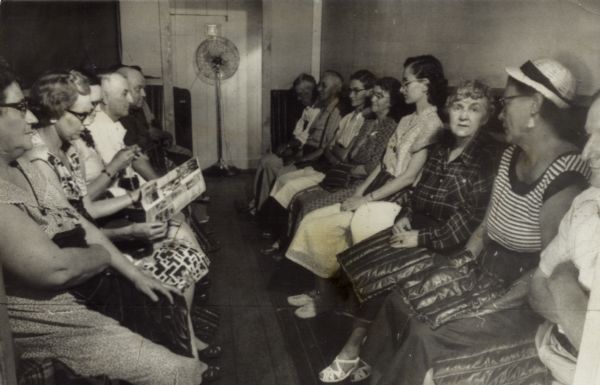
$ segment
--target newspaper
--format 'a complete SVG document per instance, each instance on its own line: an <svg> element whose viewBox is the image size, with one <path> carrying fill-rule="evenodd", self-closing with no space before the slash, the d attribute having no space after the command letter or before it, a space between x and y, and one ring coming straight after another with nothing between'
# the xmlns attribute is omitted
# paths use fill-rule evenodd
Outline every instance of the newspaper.
<svg viewBox="0 0 600 385"><path fill-rule="evenodd" d="M206 189L205 183L199 163L198 158L192 158L160 178L148 182L141 187L141 204L146 214L146 221L166 221L183 208L202 194Z"/></svg>

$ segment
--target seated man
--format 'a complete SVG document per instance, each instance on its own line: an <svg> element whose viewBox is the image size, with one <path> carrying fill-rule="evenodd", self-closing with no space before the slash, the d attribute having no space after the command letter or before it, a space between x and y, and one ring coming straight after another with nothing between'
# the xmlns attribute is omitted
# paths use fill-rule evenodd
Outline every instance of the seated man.
<svg viewBox="0 0 600 385"><path fill-rule="evenodd" d="M133 104L133 98L129 90L129 85L126 78L118 73L109 73L101 76L101 83L103 103L97 111L94 121L88 127L95 143L96 149L102 158L105 164L108 164L121 149L125 148L125 144L124 139L127 132L119 120L129 114L130 104ZM150 163L148 157L139 152L136 156L132 163L133 170L143 179L141 182L154 179L159 176ZM127 176L131 178L134 174L131 171L126 170Z"/></svg>
<svg viewBox="0 0 600 385"><path fill-rule="evenodd" d="M333 71L325 71L318 86L318 98L315 106L319 108L317 113L312 109L308 109L307 99L308 91L300 87L309 87L305 80L301 80L297 85L295 81L295 90L307 108L298 123L294 132L294 139L290 145L283 148L279 155L271 154L262 158L254 180L254 197L253 208L259 210L268 197L273 183L278 176L297 169L293 163L305 163L318 159L323 152L324 147L329 143L336 133L341 117L338 105L343 82L342 76Z"/></svg>
<svg viewBox="0 0 600 385"><path fill-rule="evenodd" d="M126 78L129 86L129 91L133 101L131 103L128 115L120 119L121 123L127 131L123 141L127 146L137 145L148 155L155 170L160 170L166 172L168 167L165 163L165 156L178 164L191 158L193 154L189 150L179 146L172 145L173 139L171 134L156 127L154 123L152 114L146 102L146 93L145 92L146 80L140 68L135 66L122 66L116 72Z"/></svg>

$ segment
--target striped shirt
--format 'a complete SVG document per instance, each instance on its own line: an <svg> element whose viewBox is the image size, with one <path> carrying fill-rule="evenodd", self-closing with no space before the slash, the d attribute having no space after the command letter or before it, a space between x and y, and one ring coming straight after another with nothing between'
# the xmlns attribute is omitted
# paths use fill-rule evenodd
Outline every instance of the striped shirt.
<svg viewBox="0 0 600 385"><path fill-rule="evenodd" d="M590 174L589 169L579 154L572 153L564 154L555 159L537 181L531 185L526 186L516 178L515 169L518 156L520 150L515 146L510 146L503 154L495 181L492 195L490 212L487 223L487 231L490 238L508 249L519 252L539 252L542 248L542 242L540 216L542 205L552 194L551 192L557 192L571 185L584 185ZM560 188L556 185L560 182Z"/></svg>

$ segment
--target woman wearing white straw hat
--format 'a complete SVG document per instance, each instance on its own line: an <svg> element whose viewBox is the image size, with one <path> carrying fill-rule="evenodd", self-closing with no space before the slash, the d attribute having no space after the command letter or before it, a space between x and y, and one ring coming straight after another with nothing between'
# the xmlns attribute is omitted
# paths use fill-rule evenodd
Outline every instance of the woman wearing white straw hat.
<svg viewBox="0 0 600 385"><path fill-rule="evenodd" d="M586 187L589 170L579 154L579 148L570 141L576 131L568 125L569 107L575 93L575 78L563 65L552 59L541 59L527 62L519 68L507 68L508 80L501 102L503 107L500 115L510 147L503 154L495 181L491 200L483 223L470 238L464 250L452 256L431 259L430 269L399 284L388 298L371 327L361 356L365 363L372 365L371 384L421 384L426 371L437 357L457 356L467 348L487 346L534 331L541 319L527 306L526 295L532 270L538 265L540 252L556 235L559 223L574 197Z"/></svg>

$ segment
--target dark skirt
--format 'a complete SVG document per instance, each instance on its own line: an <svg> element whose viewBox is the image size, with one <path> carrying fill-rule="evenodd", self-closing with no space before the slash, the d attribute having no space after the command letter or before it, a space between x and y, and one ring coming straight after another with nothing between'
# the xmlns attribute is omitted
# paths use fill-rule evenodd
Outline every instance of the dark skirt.
<svg viewBox="0 0 600 385"><path fill-rule="evenodd" d="M525 254L508 250L492 241L477 258L468 258L470 252L456 253L446 258L433 257L431 264L433 268L421 276L422 272L416 271L414 276L406 279L390 294L370 328L369 336L362 355L366 362L374 366L374 384L421 384L425 373L431 367L435 359L458 354L466 349L484 347L530 335L543 320L524 302L509 308L483 307L505 293L513 282L538 263L538 253Z"/></svg>
<svg viewBox="0 0 600 385"><path fill-rule="evenodd" d="M371 384L384 385L410 385L421 384L427 371L437 359L458 354L468 349L474 349L521 338L532 334L541 322L541 318L528 307L504 310L479 316L459 319L448 322L436 329L410 315L412 312L405 303L403 294L399 290L395 290L388 297L370 328L367 340L360 356L373 367Z"/></svg>

